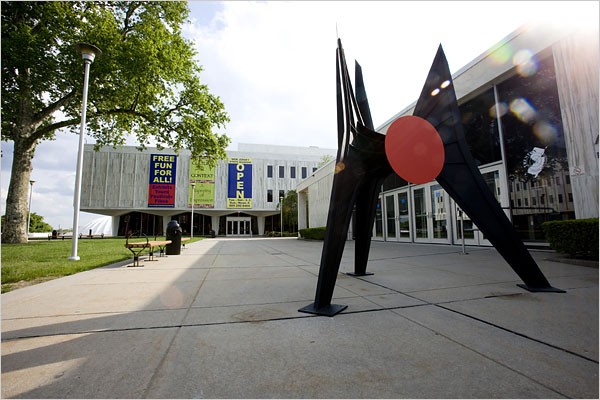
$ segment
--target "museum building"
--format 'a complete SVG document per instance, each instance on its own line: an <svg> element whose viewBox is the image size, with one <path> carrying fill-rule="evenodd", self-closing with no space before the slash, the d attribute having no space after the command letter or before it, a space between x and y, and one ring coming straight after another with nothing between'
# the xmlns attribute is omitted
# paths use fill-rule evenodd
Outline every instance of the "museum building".
<svg viewBox="0 0 600 400"><path fill-rule="evenodd" d="M239 143L237 151L227 151L227 159L218 161L214 167L192 161L190 150L183 150L179 153L166 149L148 148L141 151L136 146L104 147L95 152L94 145L86 145L84 150L81 200L81 211L112 216L112 235L124 236L127 232L142 233L149 236L164 235L168 223L173 219L178 221L184 235L192 235L192 215L193 219L193 235L198 236L220 235L227 236L243 236L262 235L270 231L280 232L281 226L280 199L296 188L298 183L312 174L327 160L335 158L336 150L313 147L298 147Z"/></svg>
<svg viewBox="0 0 600 400"><path fill-rule="evenodd" d="M542 244L544 240L541 225L545 221L598 217L599 66L598 29L572 28L568 31L549 26L531 24L521 27L452 75L467 143L485 180L524 242L530 245ZM417 185L409 183L393 174L382 185L376 212L373 236L374 240L477 245L491 245L484 236L436 181ZM335 164L333 160L297 186L300 228L325 226ZM413 114L416 101L375 130L384 134L396 118ZM368 64L363 64L363 71L368 72ZM365 83L368 94L368 78Z"/></svg>

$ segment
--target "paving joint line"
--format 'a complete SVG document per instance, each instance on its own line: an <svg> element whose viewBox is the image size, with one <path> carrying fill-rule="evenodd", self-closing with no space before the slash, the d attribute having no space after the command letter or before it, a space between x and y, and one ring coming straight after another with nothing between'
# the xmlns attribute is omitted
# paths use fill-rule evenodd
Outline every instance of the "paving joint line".
<svg viewBox="0 0 600 400"><path fill-rule="evenodd" d="M476 298L467 300L463 299L444 302L433 303L415 296L408 293L402 292L384 285L369 281L360 277L355 277L355 278L367 283L387 289L397 293L402 294L425 303L424 305L430 305L464 316L482 323L504 331L552 348L558 350L565 352L596 364L599 364L599 361L575 352L529 336L516 331L465 313L443 306L443 304L449 304L457 302L469 301L481 299L481 300L486 299L508 296L506 295L499 295L485 296L481 298Z"/></svg>
<svg viewBox="0 0 600 400"><path fill-rule="evenodd" d="M447 340L476 354L490 361L495 364L499 365L527 379L532 381L541 386L565 398L568 398L568 396L545 384L508 365L485 354L460 342L427 326L404 315L396 313L395 314L410 321L415 324L421 326L421 327L430 331L437 335L441 336Z"/></svg>

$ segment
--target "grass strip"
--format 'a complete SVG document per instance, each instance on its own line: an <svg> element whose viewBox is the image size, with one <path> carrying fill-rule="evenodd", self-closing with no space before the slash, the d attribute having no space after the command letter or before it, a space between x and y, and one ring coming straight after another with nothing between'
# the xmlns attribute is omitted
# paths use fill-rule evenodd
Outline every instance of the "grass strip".
<svg viewBox="0 0 600 400"><path fill-rule="evenodd" d="M67 260L71 255L72 243L71 239L61 240L41 240L31 241L26 244L1 244L1 292L4 293L22 286L24 282L29 283L37 283L108 265L128 259L133 259L133 255L125 246L125 238L105 238L103 239L79 239L78 244L78 251L79 261ZM142 238L133 238L131 242L146 241ZM201 239L195 238L185 243L190 243ZM146 248L142 254L146 254L150 251ZM157 237L157 240L164 240L164 237Z"/></svg>

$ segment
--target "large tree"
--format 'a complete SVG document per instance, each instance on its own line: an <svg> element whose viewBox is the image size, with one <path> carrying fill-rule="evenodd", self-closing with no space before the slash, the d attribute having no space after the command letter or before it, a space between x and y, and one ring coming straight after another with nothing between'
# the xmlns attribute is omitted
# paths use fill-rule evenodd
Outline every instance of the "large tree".
<svg viewBox="0 0 600 400"><path fill-rule="evenodd" d="M187 20L189 12L186 2L105 1L101 2L38 2L1 2L2 28L1 64L2 71L1 108L2 140L14 141L14 154L6 207L6 225L2 227L2 241L10 243L26 242L27 195L34 154L37 144L44 140L52 140L57 129L68 128L76 134L79 128L83 85L83 62L75 47L75 43L84 42L98 46L103 52L91 66L87 112L87 131L95 140L97 146L124 144L128 135L135 135L141 148L152 143L177 150L190 149L193 157L214 163L216 159L224 158L229 139L226 135L213 132L229 120L219 98L211 94L198 78L201 68L194 59L193 45L182 36L181 27Z"/></svg>

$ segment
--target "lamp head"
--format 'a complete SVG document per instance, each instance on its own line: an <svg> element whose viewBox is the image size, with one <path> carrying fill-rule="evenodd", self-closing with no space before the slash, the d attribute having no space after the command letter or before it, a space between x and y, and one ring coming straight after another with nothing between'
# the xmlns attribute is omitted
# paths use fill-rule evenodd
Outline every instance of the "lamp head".
<svg viewBox="0 0 600 400"><path fill-rule="evenodd" d="M88 61L92 64L96 56L101 56L102 52L99 48L93 45L85 43L77 43L76 46L77 49L81 54L84 61Z"/></svg>

